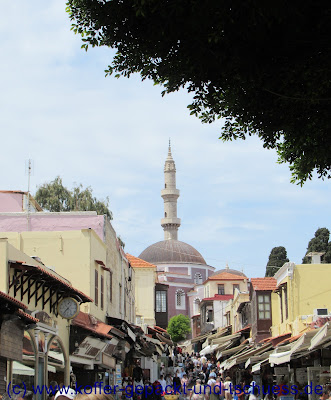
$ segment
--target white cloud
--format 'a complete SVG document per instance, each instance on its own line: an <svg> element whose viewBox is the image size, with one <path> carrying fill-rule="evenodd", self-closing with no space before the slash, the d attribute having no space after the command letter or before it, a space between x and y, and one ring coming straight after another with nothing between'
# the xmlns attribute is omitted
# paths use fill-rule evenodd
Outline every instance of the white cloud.
<svg viewBox="0 0 331 400"><path fill-rule="evenodd" d="M114 226L126 243L126 250L137 256L149 244L164 239L160 223L163 207L160 191L163 186L163 167L167 152L168 137L171 137L177 169L177 186L182 191L177 208L182 222L178 238L198 248L209 263L221 266L227 261L256 275L262 275L271 247L285 244L292 261L300 261L309 240L319 226L328 226L330 182L310 181L302 188L289 183L290 173L287 166L276 164L277 157L274 151L266 151L256 136L243 141L222 143L219 139L222 122L203 126L199 120L191 116L186 107L192 97L182 91L161 98L161 88L148 81L141 82L138 75L128 79L104 78L104 71L114 52L108 49L92 49L86 52L80 49L81 40L70 31L70 22L65 12L65 1L29 1L19 0L3 4L0 19L0 29L3 39L0 46L4 62L0 64L0 82L2 93L0 100L0 129L3 147L0 165L2 170L1 189L26 189L28 180L24 173L24 161L31 156L35 163L32 187L61 175L69 188L75 182L92 186L95 195L102 198L109 196L114 218Z"/></svg>

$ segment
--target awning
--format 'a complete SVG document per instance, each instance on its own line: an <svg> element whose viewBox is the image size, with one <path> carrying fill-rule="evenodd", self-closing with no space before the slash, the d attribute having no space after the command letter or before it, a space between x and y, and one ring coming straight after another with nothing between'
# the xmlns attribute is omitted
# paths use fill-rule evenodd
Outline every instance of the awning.
<svg viewBox="0 0 331 400"><path fill-rule="evenodd" d="M272 364L277 365L285 363L290 362L291 356L291 351L284 351L286 352L273 353L269 355L269 363Z"/></svg>
<svg viewBox="0 0 331 400"><path fill-rule="evenodd" d="M211 334L208 333L200 336L194 337L196 338L191 339L191 343L196 343L205 339Z"/></svg>
<svg viewBox="0 0 331 400"><path fill-rule="evenodd" d="M209 345L202 350L200 352L200 356L202 356L213 353L213 351L218 347L217 343L216 345Z"/></svg>
<svg viewBox="0 0 331 400"><path fill-rule="evenodd" d="M241 337L241 333L235 333L235 334L223 336L215 339L213 339L212 344L221 344L229 340L233 340Z"/></svg>
<svg viewBox="0 0 331 400"><path fill-rule="evenodd" d="M271 343L269 343L256 348L257 347L252 348L251 346L248 346L247 350L242 351L237 357L238 364L246 362L248 359L254 357L252 356L257 356L263 354L268 350L271 350L272 346Z"/></svg>
<svg viewBox="0 0 331 400"><path fill-rule="evenodd" d="M259 362L259 363L253 365L251 369L252 374L253 373L259 371L260 371L261 363L263 362Z"/></svg>
<svg viewBox="0 0 331 400"><path fill-rule="evenodd" d="M237 364L237 363L236 359L232 359L231 361L229 360L227 360L227 362L224 367L225 370L231 369L233 366Z"/></svg>
<svg viewBox="0 0 331 400"><path fill-rule="evenodd" d="M264 352L263 353L263 354L258 355L254 355L249 358L246 362L245 365L245 369L247 369L249 365L253 365L252 366L261 362L263 363L268 362L269 362L269 355L274 352L273 348L272 350Z"/></svg>
<svg viewBox="0 0 331 400"><path fill-rule="evenodd" d="M311 350L317 347L318 345L323 343L325 338L328 338L328 340L331 340L331 333L329 330L329 323L326 323L323 327L319 329L317 333L313 336L311 340L311 344L308 350Z"/></svg>
<svg viewBox="0 0 331 400"><path fill-rule="evenodd" d="M70 355L69 357L70 361L70 363L80 364L83 365L87 365L93 367L94 365L94 364L93 360L90 360L82 357Z"/></svg>
<svg viewBox="0 0 331 400"><path fill-rule="evenodd" d="M170 340L164 337L163 335L156 333L157 338L162 342L163 342L169 345L169 346L173 346L173 342Z"/></svg>
<svg viewBox="0 0 331 400"><path fill-rule="evenodd" d="M213 334L209 334L208 337L209 340L213 340L223 336L227 335L228 332L229 334L230 329L229 325L228 327L223 328L217 332Z"/></svg>
<svg viewBox="0 0 331 400"><path fill-rule="evenodd" d="M16 361L13 361L12 366L12 370L13 374L20 375L30 376L34 376L35 375L35 371L34 369L30 367L20 363Z"/></svg>
<svg viewBox="0 0 331 400"><path fill-rule="evenodd" d="M259 371L260 371L261 365L265 364L265 363L269 362L269 358L267 358L263 360L258 363L254 364L252 367L252 373Z"/></svg>
<svg viewBox="0 0 331 400"><path fill-rule="evenodd" d="M245 344L240 344L239 346L233 347L229 349L223 350L221 356L228 356L234 354L238 352L246 347L247 347L247 343L243 343Z"/></svg>

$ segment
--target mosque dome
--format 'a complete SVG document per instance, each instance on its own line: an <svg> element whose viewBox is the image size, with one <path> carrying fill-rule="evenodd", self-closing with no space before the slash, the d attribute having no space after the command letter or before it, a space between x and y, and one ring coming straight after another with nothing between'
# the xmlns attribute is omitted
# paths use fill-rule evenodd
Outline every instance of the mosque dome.
<svg viewBox="0 0 331 400"><path fill-rule="evenodd" d="M206 262L202 256L195 248L188 244L174 239L170 239L162 241L153 244L146 248L138 257L150 263L155 264L159 264L163 263L168 264L173 264L186 263L207 265Z"/></svg>
<svg viewBox="0 0 331 400"><path fill-rule="evenodd" d="M226 268L215 271L210 277L212 277L220 274L226 272L235 275L245 277L247 278L247 276L242 272L238 270L232 269L231 269L227 266Z"/></svg>

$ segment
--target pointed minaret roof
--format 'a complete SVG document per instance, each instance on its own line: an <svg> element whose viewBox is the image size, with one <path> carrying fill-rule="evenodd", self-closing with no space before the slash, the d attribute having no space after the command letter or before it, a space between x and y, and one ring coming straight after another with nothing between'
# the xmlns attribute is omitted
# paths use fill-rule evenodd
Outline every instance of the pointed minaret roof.
<svg viewBox="0 0 331 400"><path fill-rule="evenodd" d="M171 142L169 137L168 155L166 160L173 160L171 150Z"/></svg>

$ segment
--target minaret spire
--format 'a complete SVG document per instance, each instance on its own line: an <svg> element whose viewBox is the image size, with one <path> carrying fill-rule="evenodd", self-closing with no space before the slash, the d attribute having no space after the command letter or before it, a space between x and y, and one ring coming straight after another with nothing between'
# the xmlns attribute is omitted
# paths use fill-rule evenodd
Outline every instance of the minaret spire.
<svg viewBox="0 0 331 400"><path fill-rule="evenodd" d="M177 200L179 196L179 191L176 187L176 172L175 163L172 157L170 137L169 140L168 155L165 164L164 168L165 184L165 188L161 192L161 196L164 201L164 217L161 221L161 225L164 230L164 239L166 240L171 239L178 240L177 237L178 229L181 223L180 219L177 216Z"/></svg>

